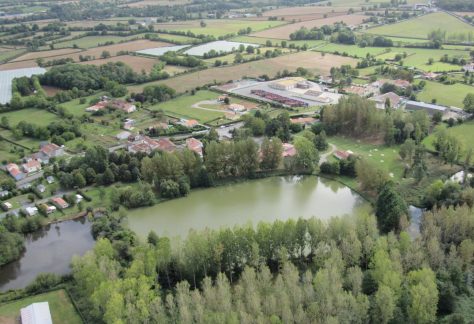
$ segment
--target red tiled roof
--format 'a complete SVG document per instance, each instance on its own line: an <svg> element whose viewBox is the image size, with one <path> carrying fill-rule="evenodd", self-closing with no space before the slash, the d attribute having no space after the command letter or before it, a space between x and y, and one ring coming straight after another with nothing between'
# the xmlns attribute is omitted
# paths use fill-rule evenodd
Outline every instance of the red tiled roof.
<svg viewBox="0 0 474 324"><path fill-rule="evenodd" d="M283 149L282 156L285 157L291 157L296 155L297 154L296 149L293 144L287 143L283 143Z"/></svg>
<svg viewBox="0 0 474 324"><path fill-rule="evenodd" d="M202 151L203 143L200 141L194 138L187 138L186 141L187 148L201 155L202 155Z"/></svg>
<svg viewBox="0 0 474 324"><path fill-rule="evenodd" d="M40 151L49 156L50 155L60 148L59 146L53 143L49 143L41 147Z"/></svg>
<svg viewBox="0 0 474 324"><path fill-rule="evenodd" d="M166 138L162 138L158 140L158 149L169 152L174 151L176 147L176 145L168 139Z"/></svg>

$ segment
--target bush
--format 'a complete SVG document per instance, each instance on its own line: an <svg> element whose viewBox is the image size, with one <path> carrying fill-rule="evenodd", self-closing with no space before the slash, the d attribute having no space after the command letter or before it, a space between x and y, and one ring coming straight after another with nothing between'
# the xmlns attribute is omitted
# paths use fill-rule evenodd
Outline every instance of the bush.
<svg viewBox="0 0 474 324"><path fill-rule="evenodd" d="M28 293L35 293L43 291L48 290L56 286L60 283L61 283L61 277L56 274L48 273L40 273L32 283L28 285L25 289Z"/></svg>

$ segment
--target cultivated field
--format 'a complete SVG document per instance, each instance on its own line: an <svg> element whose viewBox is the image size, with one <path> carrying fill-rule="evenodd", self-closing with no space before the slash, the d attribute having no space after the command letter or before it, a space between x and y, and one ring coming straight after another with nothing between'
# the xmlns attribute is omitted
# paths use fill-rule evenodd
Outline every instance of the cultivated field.
<svg viewBox="0 0 474 324"><path fill-rule="evenodd" d="M241 42L246 42L255 44L266 45L267 40L271 42L273 46L280 45L282 41L286 42L288 46L292 44L298 46L302 46L306 44L310 48L314 47L319 46L328 42L324 40L300 40L294 41L282 39L268 38L264 38L252 36L239 36L231 39L232 41Z"/></svg>
<svg viewBox="0 0 474 324"><path fill-rule="evenodd" d="M452 35L461 33L467 35L470 33L474 33L474 27L461 21L461 20L443 12L438 12L412 19L407 20L399 23L386 25L370 29L365 32L372 34L391 36L406 38L404 37L412 38L427 39L430 32L434 30L439 29L446 31L448 40Z"/></svg>
<svg viewBox="0 0 474 324"><path fill-rule="evenodd" d="M20 313L20 309L29 305L32 303L45 301L49 303L50 310L53 323L83 324L80 317L77 313L69 298L64 290L58 290L29 297L0 305L0 323L7 324L13 324L18 323L17 319Z"/></svg>
<svg viewBox="0 0 474 324"><path fill-rule="evenodd" d="M287 21L293 21L291 20L302 21L324 18L324 14L328 17L343 15L347 13L350 7L340 7L336 8L328 6L302 6L300 7L296 7L282 8L270 10L263 13L263 17L278 17L278 20L282 18Z"/></svg>
<svg viewBox="0 0 474 324"><path fill-rule="evenodd" d="M75 45L80 48L84 48L86 49L93 48L105 43L110 42L118 43L131 40L143 38L143 34L141 35L123 36L115 36L111 35L105 36L88 36L77 39L70 40L63 42L59 42L54 44L55 48L59 48L72 47Z"/></svg>
<svg viewBox="0 0 474 324"><path fill-rule="evenodd" d="M340 54L346 53L347 55L361 58L365 58L367 54L374 55L379 55L385 53L386 49L381 47L368 47L362 48L358 46L354 45L350 45L330 43L327 43L317 47L313 50L317 51L329 53L334 53L336 52Z"/></svg>
<svg viewBox="0 0 474 324"><path fill-rule="evenodd" d="M245 77L257 77L263 74L274 76L283 70L294 71L299 67L307 68L310 71L317 74L328 75L331 67L346 64L356 65L356 59L328 54L322 57L321 53L311 52L299 52L270 59L251 62L233 66L228 66L216 68L212 68L205 70L176 77L171 79L154 82L148 84L165 84L173 88L178 92L183 92L191 90L202 85L217 82L225 82L238 79ZM130 92L140 92L147 84L134 86L129 87Z"/></svg>
<svg viewBox="0 0 474 324"><path fill-rule="evenodd" d="M281 25L286 23L282 21L263 21L241 20L235 20L218 19L214 20L205 20L206 27L200 27L200 21L195 20L177 23L155 24L155 30L163 30L190 31L196 35L202 34L217 37L229 34L237 34L239 30L249 27L254 31L259 31Z"/></svg>
<svg viewBox="0 0 474 324"><path fill-rule="evenodd" d="M82 50L78 49L64 48L62 49L50 50L34 52L29 52L14 59L11 62L30 60L34 60L38 58L44 58L57 56L61 56L73 53L79 52Z"/></svg>
<svg viewBox="0 0 474 324"><path fill-rule="evenodd" d="M301 22L278 27L258 32L251 34L252 36L268 38L288 39L290 38L290 34L298 30L303 27L310 29L316 27L320 27L324 25L332 25L338 22L343 22L349 25L358 25L362 23L364 19L368 18L367 16L354 14L355 15L344 15Z"/></svg>
<svg viewBox="0 0 474 324"><path fill-rule="evenodd" d="M170 6L184 4L191 2L192 1L186 0L144 0L142 1L134 2L134 3L119 5L122 7L140 8L148 6L168 5Z"/></svg>
<svg viewBox="0 0 474 324"><path fill-rule="evenodd" d="M3 64L0 65L0 71L10 70L23 68L27 68L38 67L38 66L35 60L30 60L28 61L24 61L7 63Z"/></svg>

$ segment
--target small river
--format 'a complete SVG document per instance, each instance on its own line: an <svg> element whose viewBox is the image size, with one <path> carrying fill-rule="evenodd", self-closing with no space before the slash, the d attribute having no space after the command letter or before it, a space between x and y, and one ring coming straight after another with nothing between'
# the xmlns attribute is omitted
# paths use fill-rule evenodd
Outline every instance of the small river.
<svg viewBox="0 0 474 324"><path fill-rule="evenodd" d="M135 209L128 214L129 227L143 238L153 229L158 235L175 236L185 237L191 228L198 230L207 228L216 229L223 227L231 227L250 223L254 225L260 222L272 222L276 220L317 217L323 219L335 216L349 215L354 213L356 209L369 206L358 194L337 182L312 176L302 177L293 176L289 177L275 177L249 181L212 188L192 191L187 197L168 201L146 208Z"/></svg>
<svg viewBox="0 0 474 324"><path fill-rule="evenodd" d="M49 272L59 274L66 274L70 272L70 263L74 255L82 255L93 247L95 243L91 233L91 223L85 218L68 221L49 225L37 232L26 236L25 251L20 259L0 267L0 291L5 291L11 289L23 288L33 281L39 273Z"/></svg>

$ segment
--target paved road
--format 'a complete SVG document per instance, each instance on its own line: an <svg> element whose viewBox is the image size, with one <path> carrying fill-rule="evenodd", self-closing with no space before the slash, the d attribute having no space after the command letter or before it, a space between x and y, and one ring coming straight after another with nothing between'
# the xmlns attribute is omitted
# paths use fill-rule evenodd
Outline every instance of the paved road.
<svg viewBox="0 0 474 324"><path fill-rule="evenodd" d="M216 128L216 130L219 136L219 139L222 140L228 138L232 138L231 130L232 131L239 128L240 128L244 126L244 122L237 122L239 123L232 124L223 128L219 127L220 128Z"/></svg>

